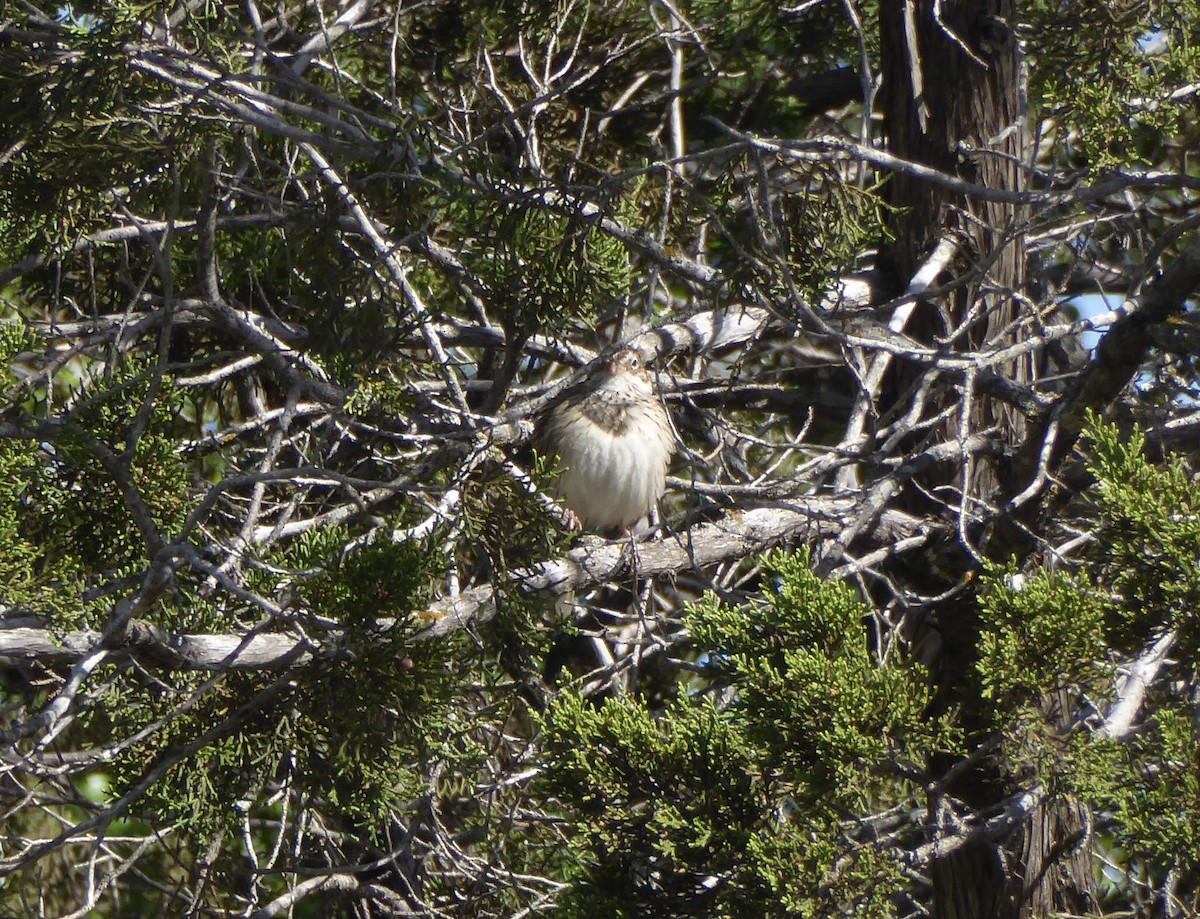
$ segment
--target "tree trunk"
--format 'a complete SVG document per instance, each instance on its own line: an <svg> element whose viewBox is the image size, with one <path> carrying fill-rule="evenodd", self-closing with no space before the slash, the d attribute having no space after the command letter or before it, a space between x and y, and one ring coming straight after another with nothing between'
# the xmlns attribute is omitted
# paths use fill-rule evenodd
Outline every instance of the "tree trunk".
<svg viewBox="0 0 1200 919"><path fill-rule="evenodd" d="M986 188L1017 192L1027 190L1032 149L1027 127L1015 0L886 0L881 6L883 84L880 95L890 153ZM881 252L880 266L894 277L898 294L941 238L954 233L961 241L958 259L943 280L971 276L971 281L944 297L919 304L906 331L919 341L948 343L957 350L995 349L1028 335L1038 327L1036 296L1031 296L1023 234L1030 216L1028 204L964 196L900 171L888 183L889 203L895 207L894 242ZM962 847L933 865L933 914L938 919L1044 916L1055 910L1083 912L1096 908L1083 807L1075 802L1053 802L1036 810L1019 832L1001 845L983 842ZM952 697L973 657L977 632L970 601L960 598L933 618L941 621L943 649L956 660L941 667L941 690ZM1011 406L968 392L971 432L995 428L1010 447L1019 446L1025 435L1024 420ZM997 502L997 495L1010 490L1004 466L980 460L966 474L967 501ZM948 793L981 809L1004 799L1004 779L993 770L964 778L971 791L952 788ZM890 387L894 413L903 414L923 368L898 365ZM1035 380L1035 355L1028 354L997 370L1021 385ZM964 479L948 469L936 470L919 484L926 494L962 486ZM952 412L943 432L957 431L959 412ZM944 403L927 405L925 414L947 407L951 394Z"/></svg>
<svg viewBox="0 0 1200 919"><path fill-rule="evenodd" d="M880 4L883 57L882 107L891 153L987 188L1026 191L1031 151L1023 92L1021 55L1015 32L1016 10L1013 0L894 0ZM1032 320L1033 304L1025 299L1027 273L1023 229L1029 218L1028 204L963 197L912 174L897 172L888 185L888 202L898 208L894 220L895 242L883 251L880 265L904 286L941 238L953 233L963 242L953 276L975 275L973 280L937 303L922 303L908 332L920 340L932 342L959 333L953 340L959 350L995 347L1017 340L1019 319ZM1008 405L977 395L972 400L972 420L975 431L998 424L1014 445L1024 437L1024 419ZM974 468L970 488L973 498L987 498L999 483L995 468L980 463ZM1034 376L1033 355L1026 355L1002 370L1015 382L1030 383ZM902 368L897 393L905 389Z"/></svg>

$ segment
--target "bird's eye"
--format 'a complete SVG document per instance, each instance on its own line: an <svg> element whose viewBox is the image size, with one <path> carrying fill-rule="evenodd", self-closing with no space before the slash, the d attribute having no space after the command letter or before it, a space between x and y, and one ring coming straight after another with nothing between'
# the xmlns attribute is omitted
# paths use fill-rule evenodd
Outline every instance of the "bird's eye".
<svg viewBox="0 0 1200 919"><path fill-rule="evenodd" d="M640 359L636 356L631 356L629 360L630 366L634 369L638 369L640 366Z"/></svg>

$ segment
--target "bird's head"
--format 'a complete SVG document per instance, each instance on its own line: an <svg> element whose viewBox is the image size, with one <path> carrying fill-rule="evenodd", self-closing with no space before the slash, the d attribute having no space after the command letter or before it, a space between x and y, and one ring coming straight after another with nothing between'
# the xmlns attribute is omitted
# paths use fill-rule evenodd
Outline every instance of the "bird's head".
<svg viewBox="0 0 1200 919"><path fill-rule="evenodd" d="M627 347L619 350L614 354L606 365L608 376L615 377L628 374L639 376L645 376L646 361L637 349Z"/></svg>

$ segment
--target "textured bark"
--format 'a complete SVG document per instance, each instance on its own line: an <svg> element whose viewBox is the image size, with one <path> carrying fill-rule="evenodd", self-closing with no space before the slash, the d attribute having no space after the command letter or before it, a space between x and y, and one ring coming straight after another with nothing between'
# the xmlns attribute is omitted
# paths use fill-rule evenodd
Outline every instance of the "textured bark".
<svg viewBox="0 0 1200 919"><path fill-rule="evenodd" d="M935 894L934 915L946 919L977 919L1010 915L1006 873L1000 853L996 847L984 844L970 843L948 856L936 859L931 866L930 874Z"/></svg>
<svg viewBox="0 0 1200 919"><path fill-rule="evenodd" d="M1024 108L1021 54L1015 31L1017 12L1014 0L897 0L880 4L884 83L880 94L891 153L991 189L1026 191L1031 148ZM1034 319L1022 232L1030 216L1026 204L962 196L901 171L889 183L890 203L896 207L894 242L882 252L881 268L892 275L899 291L942 237L955 233L966 243L948 275L973 279L944 298L920 304L907 331L919 340L972 349L1003 347L1019 338L1018 321ZM933 862L933 915L939 919L1044 916L1056 910L1079 914L1096 908L1086 832L1086 814L1080 804L1053 800L1039 805L1011 840L973 842ZM942 625L941 692L952 700L974 655L977 632L972 603L961 599L933 615ZM1011 407L976 393L969 408L972 432L995 428L1012 449L1019 448L1026 434L1024 418ZM982 811L1004 797L1005 775L995 762L987 769L969 771L948 793ZM1012 490L1003 468L978 462L966 482L970 497L995 503L997 494ZM898 366L891 388L897 414L905 412L921 368ZM1036 358L1030 353L998 371L1006 378L1022 385L1035 379ZM927 489L959 485L934 469L922 484ZM969 713L971 700L955 699Z"/></svg>
<svg viewBox="0 0 1200 919"><path fill-rule="evenodd" d="M881 97L891 153L988 188L1022 192L1029 186L1025 169L1031 150L1022 91L1020 52L1014 29L1016 13L1013 0L898 0L881 4L884 76ZM1026 253L1022 235L1016 231L1028 222L1029 207L1014 202L965 198L914 175L898 171L888 185L889 202L896 207L895 242L882 252L882 265L895 276L898 286L904 285L942 237L955 232L967 242L952 273L957 278L977 271L974 281L937 303L922 303L909 330L914 337L931 343L965 326L966 334L954 340L958 347L1000 346L1016 340L1013 325L1023 309L1014 294L1026 289ZM998 423L1014 445L1024 437L1023 418L1008 405L978 397L971 408L976 431ZM998 483L993 469L977 465L971 491L981 498L991 493ZM1023 384L1033 380L1033 356L1027 355L1003 370L1012 379ZM901 399L911 379L901 366L895 390Z"/></svg>
<svg viewBox="0 0 1200 919"><path fill-rule="evenodd" d="M1011 847L1016 856L1012 886L1020 917L1042 917L1062 912L1071 915L1091 915L1098 911L1091 871L1091 854L1087 836L1089 816L1085 805L1074 798L1039 805L1018 833Z"/></svg>

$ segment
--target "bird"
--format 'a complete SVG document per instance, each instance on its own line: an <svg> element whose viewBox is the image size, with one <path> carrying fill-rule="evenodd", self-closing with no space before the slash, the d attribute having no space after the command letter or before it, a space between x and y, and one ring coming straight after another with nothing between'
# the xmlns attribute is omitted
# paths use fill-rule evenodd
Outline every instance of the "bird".
<svg viewBox="0 0 1200 919"><path fill-rule="evenodd" d="M573 529L590 528L630 537L650 513L665 491L665 475L676 446L673 428L642 354L635 347L621 347L603 364L599 375L584 382L551 408L545 423L542 439L544 450L558 457L562 471L557 483L557 497L566 505L568 526Z"/></svg>

